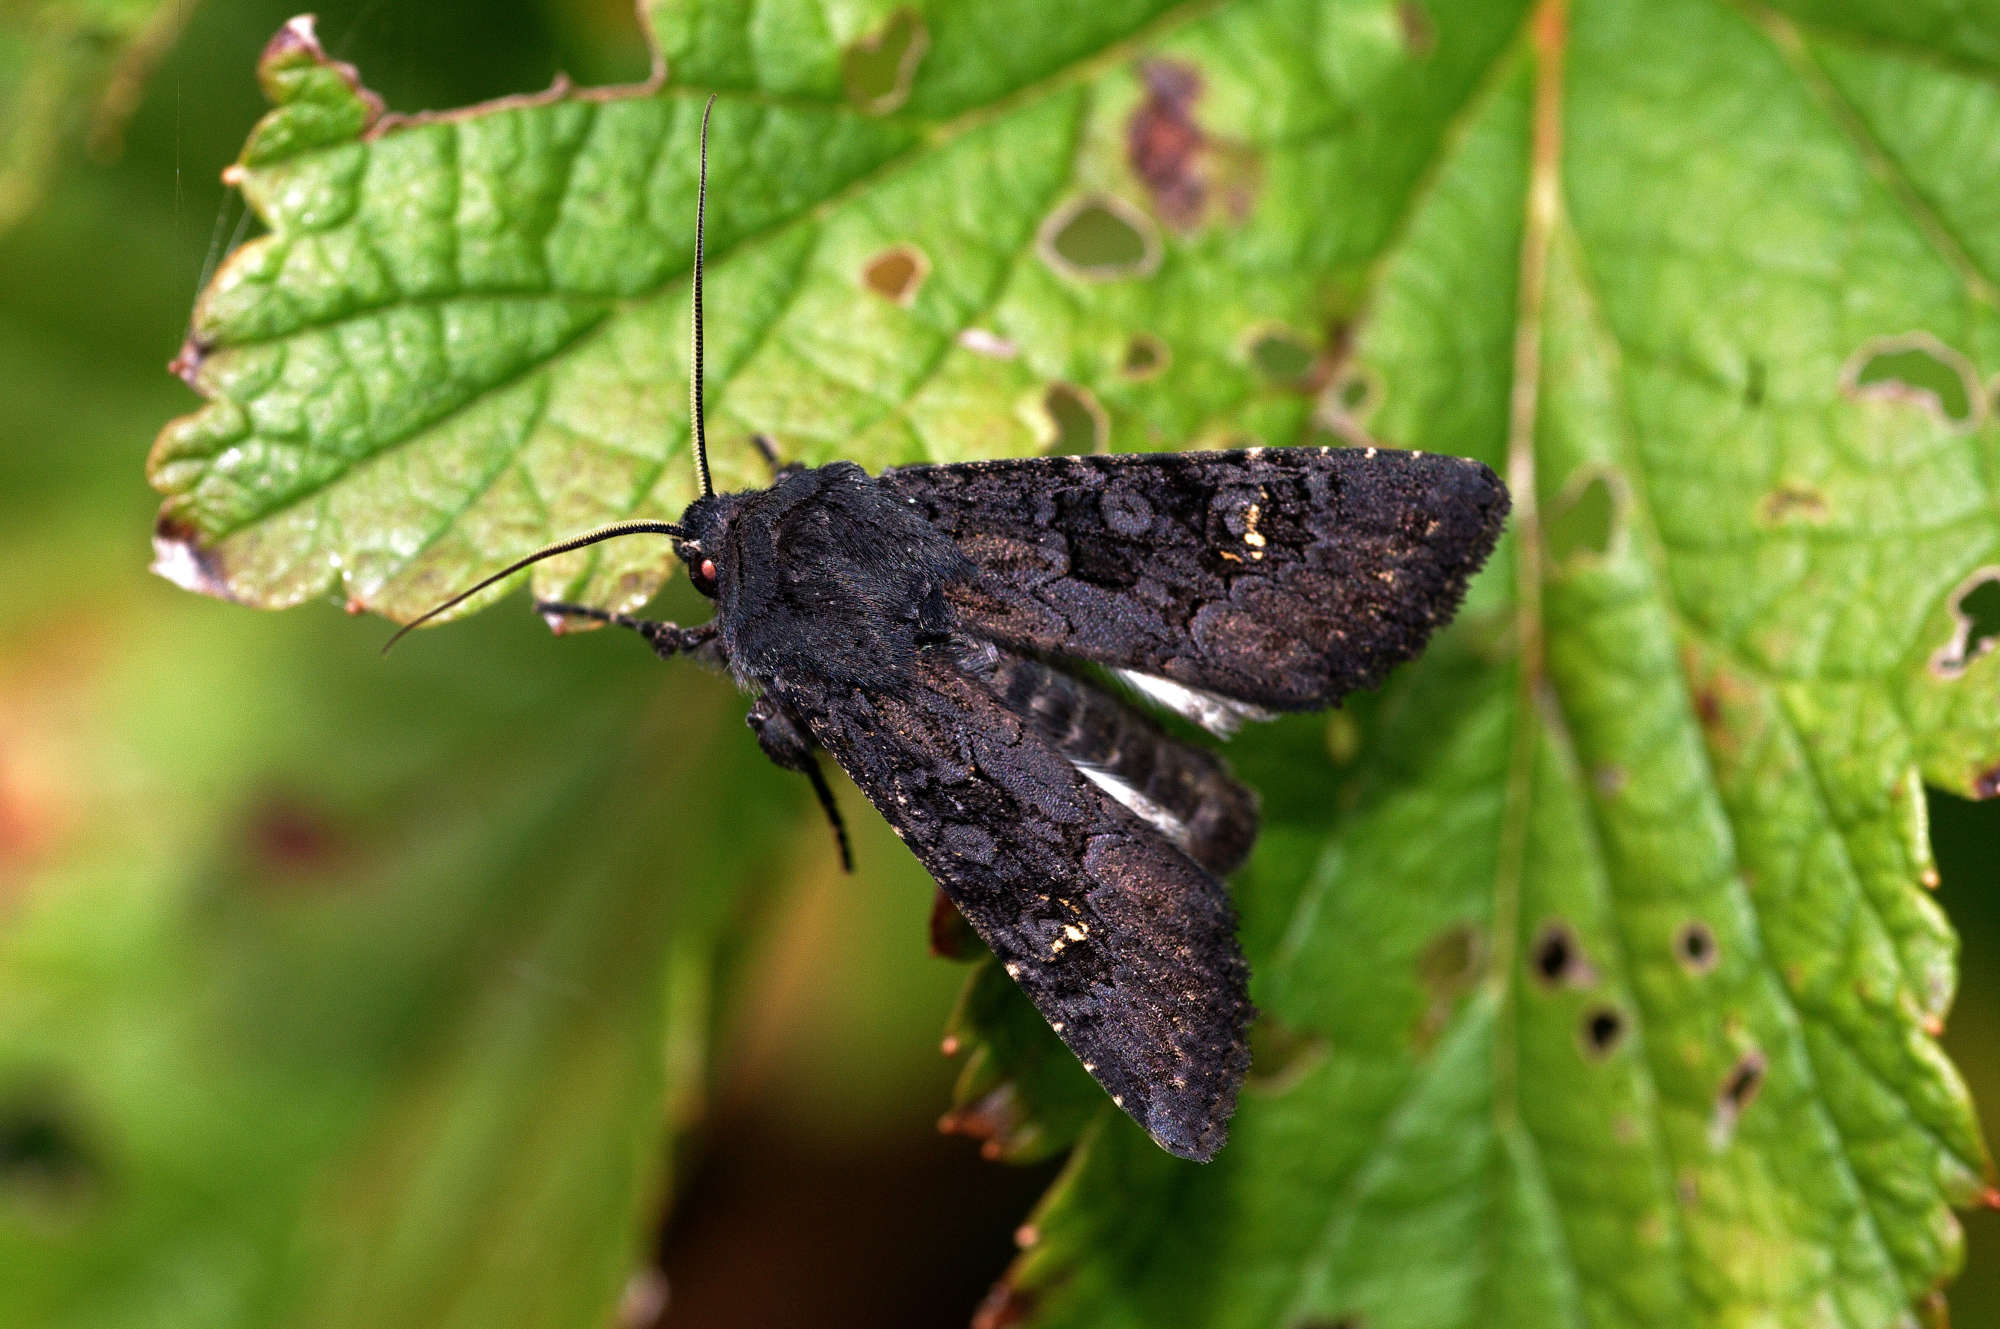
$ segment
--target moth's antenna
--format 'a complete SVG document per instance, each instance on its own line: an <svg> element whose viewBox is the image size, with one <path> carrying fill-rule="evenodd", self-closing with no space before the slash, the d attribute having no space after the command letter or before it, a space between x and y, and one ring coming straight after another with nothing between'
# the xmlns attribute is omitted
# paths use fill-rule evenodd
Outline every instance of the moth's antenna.
<svg viewBox="0 0 2000 1329"><path fill-rule="evenodd" d="M634 534L658 534L685 539L686 531L676 524L651 520L633 520L607 526L546 546L520 559L440 604L398 629L381 649L384 654L413 629L511 575L541 560L611 539Z"/></svg>
<svg viewBox="0 0 2000 1329"><path fill-rule="evenodd" d="M697 475L702 496L711 495L713 491L706 451L703 400L703 241L705 213L708 126L715 95L711 94L704 108L701 127L697 216L692 285L692 346L691 417Z"/></svg>

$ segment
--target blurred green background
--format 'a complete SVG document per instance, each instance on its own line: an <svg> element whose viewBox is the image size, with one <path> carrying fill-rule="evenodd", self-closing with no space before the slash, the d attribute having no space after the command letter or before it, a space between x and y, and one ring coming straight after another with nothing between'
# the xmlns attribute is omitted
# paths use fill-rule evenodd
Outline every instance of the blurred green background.
<svg viewBox="0 0 2000 1329"><path fill-rule="evenodd" d="M6 35L7 193L20 216L0 237L0 494L6 554L0 588L0 1302L48 1325L141 1323L147 1281L214 1278L217 1302L313 1254L406 1273L414 1325L435 1250L474 1248L491 1257L606 1259L594 1234L493 1230L433 1248L426 1216L503 1213L504 1201L588 1182L542 1161L536 1137L601 1117L596 1094L631 1088L658 1117L659 1159L606 1155L564 1165L627 1178L630 1207L653 1215L676 1324L962 1325L1012 1252L1011 1234L1051 1171L997 1168L933 1129L954 1072L936 1042L963 970L924 953L930 884L852 796L860 872L842 877L803 783L764 766L738 720L745 703L723 679L658 665L631 641L597 635L556 643L520 603L378 658L384 624L349 619L332 603L269 616L187 595L145 572L154 506L141 465L153 432L196 400L166 369L207 266L239 235L241 209L217 178L263 106L251 73L258 49L293 9L281 0L203 0L145 77L128 120L38 114L59 58L83 85L102 78L109 48L89 37L38 49ZM545 86L559 68L585 84L640 78L645 60L626 0L376 0L323 7L320 37L399 109L438 108ZM1992 891L2000 806L1933 799L1944 902L1965 935L1962 993L1946 1039L2000 1137L2000 892ZM509 983L558 982L608 937L626 939L561 1029L509 1018ZM2000 1324L2000 1214L1970 1214L1967 1271L1951 1296L1957 1324ZM521 1120L467 1110L482 1079L524 1071L550 1077L549 1110ZM640 1027L604 993L665 984L668 1021ZM415 1175L411 1202L384 1232L342 1233L343 1215L370 1214ZM521 1146L509 1176L454 1171L498 1133ZM88 1306L67 1299L76 1271L50 1255L87 1246L103 1262ZM136 1214L116 1202L124 1187L176 1198ZM681 899L671 882L730 881L737 889ZM300 1208L324 1215L324 1231L290 1230ZM648 1323L644 1279L634 1282L633 1323ZM723 1008L707 1009L708 975L720 972ZM207 1066L199 1094L173 1078Z"/></svg>

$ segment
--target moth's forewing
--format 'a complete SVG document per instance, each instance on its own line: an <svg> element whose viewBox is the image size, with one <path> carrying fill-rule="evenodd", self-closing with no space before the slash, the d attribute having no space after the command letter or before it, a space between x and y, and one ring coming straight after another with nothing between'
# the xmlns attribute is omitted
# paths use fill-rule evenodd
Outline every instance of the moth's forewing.
<svg viewBox="0 0 2000 1329"><path fill-rule="evenodd" d="M1385 449L1264 448L1230 452L1061 457L898 468L880 477L981 568L978 581L953 591L953 604L968 627L1013 650L1094 661L1280 711L1325 707L1349 691L1376 685L1393 666L1416 655L1456 609L1468 580L1492 550L1508 506L1505 488L1489 469L1473 460Z"/></svg>
<svg viewBox="0 0 2000 1329"><path fill-rule="evenodd" d="M775 680L770 691L800 718L897 831L1090 1073L1161 1146L1182 1157L1206 1161L1221 1147L1249 1057L1244 1033L1252 1012L1233 913L1223 886L1153 829L1090 782L1046 739L940 649L919 658L909 686L880 691L827 689Z"/></svg>

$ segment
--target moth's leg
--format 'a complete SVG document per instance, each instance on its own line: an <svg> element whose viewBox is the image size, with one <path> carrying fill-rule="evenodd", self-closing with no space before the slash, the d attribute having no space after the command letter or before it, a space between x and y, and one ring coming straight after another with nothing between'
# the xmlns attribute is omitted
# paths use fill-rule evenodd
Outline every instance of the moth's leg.
<svg viewBox="0 0 2000 1329"><path fill-rule="evenodd" d="M757 433L751 436L751 442L770 470L774 481L792 473L805 469L801 462L782 463L773 440L768 435Z"/></svg>
<svg viewBox="0 0 2000 1329"><path fill-rule="evenodd" d="M718 630L713 622L689 628L667 622L642 619L589 606L565 602L537 601L534 610L546 618L578 617L635 631L650 644L660 658L669 659L679 654L692 654L726 664L717 635Z"/></svg>
<svg viewBox="0 0 2000 1329"><path fill-rule="evenodd" d="M766 756L780 767L806 775L833 830L844 871L852 872L853 863L849 840L833 794L817 763L811 742L800 726L766 697L759 697L745 718Z"/></svg>

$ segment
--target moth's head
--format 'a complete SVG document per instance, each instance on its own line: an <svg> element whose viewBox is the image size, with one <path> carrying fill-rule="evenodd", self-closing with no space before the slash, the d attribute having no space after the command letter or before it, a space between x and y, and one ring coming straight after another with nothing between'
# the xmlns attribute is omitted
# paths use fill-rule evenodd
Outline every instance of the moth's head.
<svg viewBox="0 0 2000 1329"><path fill-rule="evenodd" d="M685 511L679 524L684 534L674 541L674 551L686 567L691 583L705 597L715 599L718 593L719 568L716 560L725 546L724 534L743 495L707 493L696 499Z"/></svg>

